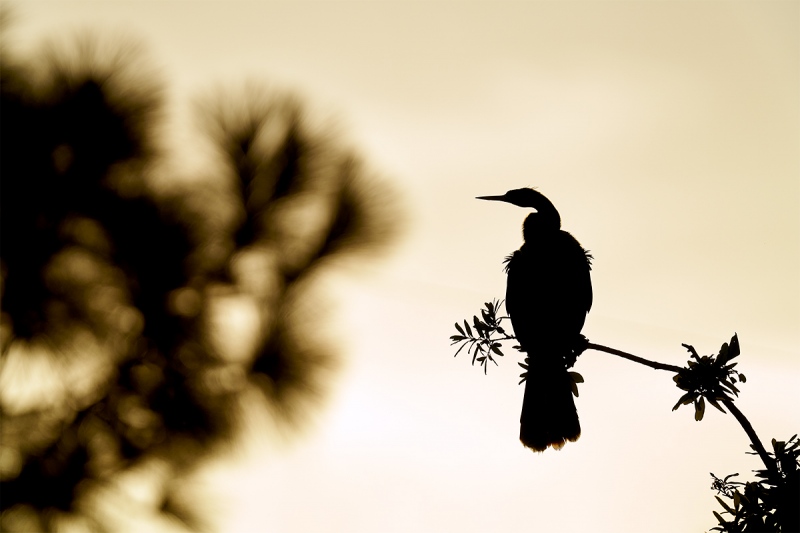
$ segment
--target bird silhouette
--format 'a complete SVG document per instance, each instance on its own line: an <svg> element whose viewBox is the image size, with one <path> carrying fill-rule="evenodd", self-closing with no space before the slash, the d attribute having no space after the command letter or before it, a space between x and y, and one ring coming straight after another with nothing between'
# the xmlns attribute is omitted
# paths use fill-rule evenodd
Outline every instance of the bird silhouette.
<svg viewBox="0 0 800 533"><path fill-rule="evenodd" d="M536 209L523 221L523 246L506 258L507 288L505 305L520 347L527 355L528 368L520 424L520 439L523 445L535 451L543 451L550 446L558 450L568 441L574 442L580 437L580 425L572 394L572 382L567 369L567 362L584 339L580 333L592 304L591 256L571 234L561 229L560 215L550 200L533 188L510 190L502 196L482 196L477 199L507 202L517 206Z"/></svg>

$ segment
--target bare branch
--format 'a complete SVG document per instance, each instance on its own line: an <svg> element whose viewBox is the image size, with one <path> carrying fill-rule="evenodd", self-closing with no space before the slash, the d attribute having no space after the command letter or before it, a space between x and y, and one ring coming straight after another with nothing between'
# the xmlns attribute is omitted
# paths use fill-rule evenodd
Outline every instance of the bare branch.
<svg viewBox="0 0 800 533"><path fill-rule="evenodd" d="M662 363L650 360L612 348L590 342L587 345L587 349L591 349L612 354L650 367L654 369L665 370L675 372L680 372L683 368L676 366Z"/></svg>

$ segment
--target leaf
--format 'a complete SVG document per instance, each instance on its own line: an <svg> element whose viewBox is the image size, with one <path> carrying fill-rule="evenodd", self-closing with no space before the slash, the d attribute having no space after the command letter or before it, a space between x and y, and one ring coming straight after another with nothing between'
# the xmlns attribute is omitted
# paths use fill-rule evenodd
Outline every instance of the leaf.
<svg viewBox="0 0 800 533"><path fill-rule="evenodd" d="M692 391L683 396L687 397L683 400L683 405L687 405L693 402L696 398L698 394L698 393Z"/></svg>
<svg viewBox="0 0 800 533"><path fill-rule="evenodd" d="M721 382L720 380L720 384L732 391L736 396L738 396L739 390L731 383L726 380L722 380Z"/></svg>
<svg viewBox="0 0 800 533"><path fill-rule="evenodd" d="M678 401L672 409L673 411L677 409L680 405L686 405L690 403L695 399L695 393L691 391L683 395Z"/></svg>
<svg viewBox="0 0 800 533"><path fill-rule="evenodd" d="M682 344L682 346L688 350L692 356L693 357L699 360L700 357L693 346L688 344Z"/></svg>
<svg viewBox="0 0 800 533"><path fill-rule="evenodd" d="M579 397L579 393L577 384L573 381L570 384L572 392L572 393L575 397Z"/></svg>
<svg viewBox="0 0 800 533"><path fill-rule="evenodd" d="M503 354L501 350L499 348L499 344L496 343L491 345L491 350L495 353L501 356L503 356Z"/></svg>
<svg viewBox="0 0 800 533"><path fill-rule="evenodd" d="M457 342L459 342L466 339L467 338L461 335L454 335L449 338L453 341L453 344Z"/></svg>
<svg viewBox="0 0 800 533"><path fill-rule="evenodd" d="M740 355L740 348L738 338L738 336L735 332L731 339L729 349L729 355L731 359Z"/></svg>
<svg viewBox="0 0 800 533"><path fill-rule="evenodd" d="M746 381L746 376L743 374L739 373L739 379L741 383L745 383Z"/></svg>
<svg viewBox="0 0 800 533"><path fill-rule="evenodd" d="M464 331L460 326L458 322L456 322L455 325L455 327L461 335L465 335L465 333Z"/></svg>
<svg viewBox="0 0 800 533"><path fill-rule="evenodd" d="M480 337L484 338L486 333L486 328L484 324L476 317L478 316L473 316L473 326L478 333L479 337Z"/></svg>
<svg viewBox="0 0 800 533"><path fill-rule="evenodd" d="M698 400L695 403L695 420L700 422L703 418L705 410L705 404L704 397L700 396Z"/></svg>
<svg viewBox="0 0 800 533"><path fill-rule="evenodd" d="M466 330L469 337L473 337L471 329L469 325L465 319L464 321L464 325Z"/></svg>
<svg viewBox="0 0 800 533"><path fill-rule="evenodd" d="M467 346L467 343L465 343L461 345L455 354L454 357L456 357L460 352L463 348ZM466 352L469 353L469 350Z"/></svg>
<svg viewBox="0 0 800 533"><path fill-rule="evenodd" d="M727 413L726 412L717 402L715 398L709 397L708 398L709 403L723 413Z"/></svg>
<svg viewBox="0 0 800 533"><path fill-rule="evenodd" d="M520 363L518 362L517 364L524 369L527 370L529 369L528 365L524 364L525 363Z"/></svg>
<svg viewBox="0 0 800 533"><path fill-rule="evenodd" d="M723 343L719 351L718 358L716 360L724 362L722 364L728 360L728 343Z"/></svg>
<svg viewBox="0 0 800 533"><path fill-rule="evenodd" d="M569 372L569 374L574 382L577 383L584 383L584 379L581 374L580 374L576 372Z"/></svg>
<svg viewBox="0 0 800 533"><path fill-rule="evenodd" d="M783 449L786 445L786 443L781 440L775 440L773 437L772 442L772 449L775 450L775 455L779 455L783 453Z"/></svg>
<svg viewBox="0 0 800 533"><path fill-rule="evenodd" d="M721 525L725 525L727 522L715 511L711 511L718 520Z"/></svg>
<svg viewBox="0 0 800 533"><path fill-rule="evenodd" d="M734 513L733 509L720 498L717 496L715 496L716 499L720 504L728 513L733 514L735 514Z"/></svg>

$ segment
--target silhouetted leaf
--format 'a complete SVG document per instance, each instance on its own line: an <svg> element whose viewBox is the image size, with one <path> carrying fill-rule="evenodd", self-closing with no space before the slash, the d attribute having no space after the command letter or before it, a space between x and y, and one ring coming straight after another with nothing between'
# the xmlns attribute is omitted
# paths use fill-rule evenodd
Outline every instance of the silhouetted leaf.
<svg viewBox="0 0 800 533"><path fill-rule="evenodd" d="M729 355L730 359L731 359L740 355L740 348L737 334L734 334L730 341L729 350Z"/></svg>
<svg viewBox="0 0 800 533"><path fill-rule="evenodd" d="M584 379L581 374L580 374L576 372L569 372L569 374L574 382L577 383L584 383Z"/></svg>
<svg viewBox="0 0 800 533"><path fill-rule="evenodd" d="M716 499L719 503L725 510L731 514L735 514L734 513L733 509L728 506L722 499L717 496L715 496Z"/></svg>
<svg viewBox="0 0 800 533"><path fill-rule="evenodd" d="M718 403L715 398L709 397L708 396L708 400L710 404L723 413L727 413L726 412Z"/></svg>
<svg viewBox="0 0 800 533"><path fill-rule="evenodd" d="M720 348L717 360L720 364L724 364L728 359L728 345L727 343L723 343Z"/></svg>
<svg viewBox="0 0 800 533"><path fill-rule="evenodd" d="M695 420L698 421L702 420L705 410L705 403L704 399L701 395L697 401L696 399L695 406Z"/></svg>
<svg viewBox="0 0 800 533"><path fill-rule="evenodd" d="M681 397L672 409L673 411L677 409L680 405L686 405L693 402L697 394L693 392L688 392Z"/></svg>
<svg viewBox="0 0 800 533"><path fill-rule="evenodd" d="M467 344L466 342L460 346L454 356L455 358L458 354L463 348L467 346L468 342ZM467 353L469 353L469 350L467 350Z"/></svg>

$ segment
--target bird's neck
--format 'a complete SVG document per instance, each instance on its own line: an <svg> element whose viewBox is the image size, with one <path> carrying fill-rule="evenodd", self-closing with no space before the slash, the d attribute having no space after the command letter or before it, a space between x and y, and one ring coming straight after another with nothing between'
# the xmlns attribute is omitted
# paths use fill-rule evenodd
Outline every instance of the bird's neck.
<svg viewBox="0 0 800 533"><path fill-rule="evenodd" d="M553 229L557 230L561 228L561 222L560 215L553 203L546 197L540 194L537 198L534 207L537 211L538 217L542 226L548 229Z"/></svg>
<svg viewBox="0 0 800 533"><path fill-rule="evenodd" d="M526 217L523 226L523 238L525 242L531 242L544 236L555 234L560 231L560 216L551 203L552 212L545 209L539 209L536 213L532 213Z"/></svg>

